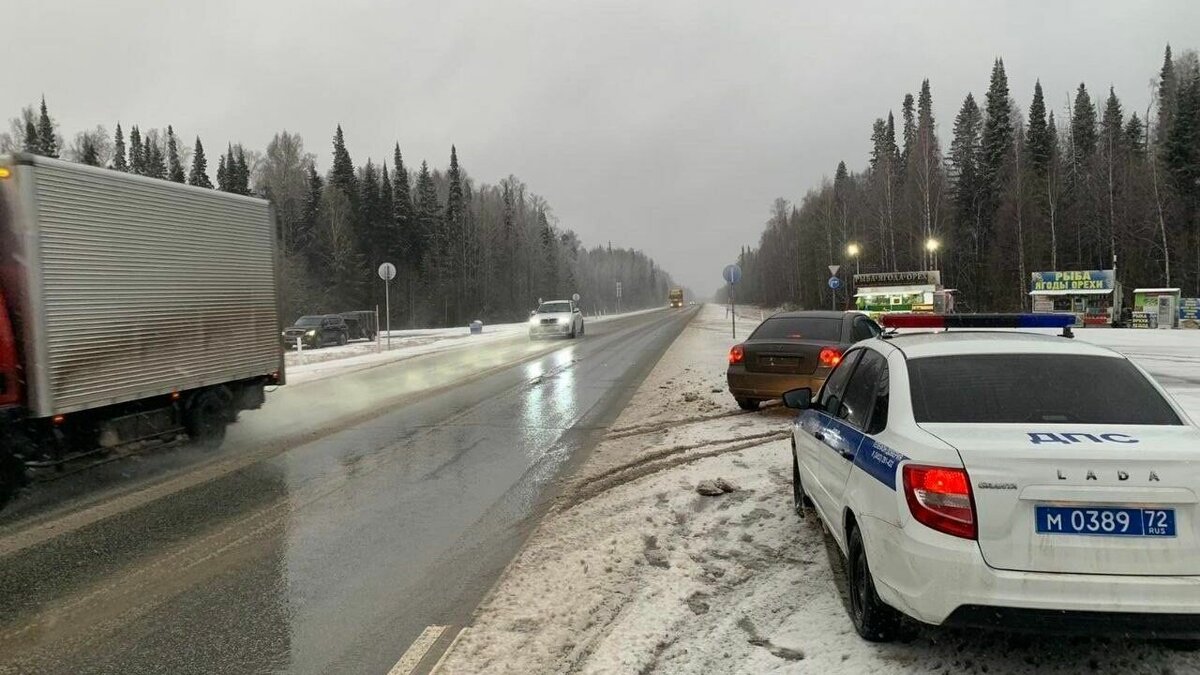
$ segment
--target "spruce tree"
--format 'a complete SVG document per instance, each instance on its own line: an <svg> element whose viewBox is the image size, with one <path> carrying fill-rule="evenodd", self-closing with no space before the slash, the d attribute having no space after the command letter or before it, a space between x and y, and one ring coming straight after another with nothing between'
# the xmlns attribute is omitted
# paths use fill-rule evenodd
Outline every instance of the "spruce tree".
<svg viewBox="0 0 1200 675"><path fill-rule="evenodd" d="M441 210L438 199L436 188L426 162L423 161L416 180L416 193L415 208L417 223L413 237L416 250L422 254L422 265L428 272L436 272L439 263L437 259L441 248Z"/></svg>
<svg viewBox="0 0 1200 675"><path fill-rule="evenodd" d="M371 269L375 269L381 260L383 240L381 236L382 224L380 220L379 189L378 173L372 161L369 158L362 171L359 183L360 193L357 200L360 210L358 221L361 225L359 232L360 249L367 254Z"/></svg>
<svg viewBox="0 0 1200 675"><path fill-rule="evenodd" d="M145 148L143 153L146 167L145 174L150 177L161 179L166 179L167 175L167 170L164 156L161 148L156 139L152 139L150 134L147 134L144 140Z"/></svg>
<svg viewBox="0 0 1200 675"><path fill-rule="evenodd" d="M1194 58L1187 58L1195 54L1185 54L1177 73L1178 78L1175 109L1172 114L1171 125L1166 141L1164 163L1182 207L1181 222L1192 224L1200 214L1200 63Z"/></svg>
<svg viewBox="0 0 1200 675"><path fill-rule="evenodd" d="M448 187L448 195L445 214L448 265L450 277L454 289L453 302L455 308L454 319L460 319L462 294L465 292L468 242L465 224L465 206L462 179L455 146L452 145L449 169L447 173Z"/></svg>
<svg viewBox="0 0 1200 675"><path fill-rule="evenodd" d="M213 186L207 174L207 161L200 138L197 136L195 142L191 167L187 181L189 185L211 189Z"/></svg>
<svg viewBox="0 0 1200 675"><path fill-rule="evenodd" d="M231 161L236 168L235 179L234 192L241 195L250 195L250 172L247 161L245 157L243 145L239 144L236 148L236 156L231 155Z"/></svg>
<svg viewBox="0 0 1200 675"><path fill-rule="evenodd" d="M385 160L381 168L379 192L378 221L380 229L384 236L384 240L381 243L384 251L390 255L391 241L395 236L392 218L394 210L393 202L394 198L392 180Z"/></svg>
<svg viewBox="0 0 1200 675"><path fill-rule="evenodd" d="M42 146L39 138L37 126L32 119L26 119L24 132L23 147L24 152L35 154L41 154Z"/></svg>
<svg viewBox="0 0 1200 675"><path fill-rule="evenodd" d="M1132 156L1140 158L1145 154L1146 149L1145 126L1136 113L1133 113L1129 119L1124 130L1124 145L1128 150Z"/></svg>
<svg viewBox="0 0 1200 675"><path fill-rule="evenodd" d="M903 146L900 157L901 169L906 177L911 167L912 157L916 151L917 131L914 97L910 94L905 94L902 105L902 113L903 127L902 134Z"/></svg>
<svg viewBox="0 0 1200 675"><path fill-rule="evenodd" d="M981 188L981 138L983 126L982 114L972 94L968 93L955 119L949 157L955 215L954 243L951 249L956 269L960 271L958 280L954 282L974 304L978 301L977 268L971 268L979 256L981 249L978 237Z"/></svg>
<svg viewBox="0 0 1200 675"><path fill-rule="evenodd" d="M417 240L416 224L412 198L409 186L409 176L402 157L400 148L397 142L394 151L394 166L392 216L394 225L395 237L392 253L398 260L402 260L408 269L415 269L425 255Z"/></svg>
<svg viewBox="0 0 1200 675"><path fill-rule="evenodd" d="M355 206L357 206L358 194L354 165L345 146L343 131L339 123L336 128L333 144L333 161L329 178L329 184L342 190Z"/></svg>
<svg viewBox="0 0 1200 675"><path fill-rule="evenodd" d="M1042 86L1039 79L1035 84L1033 99L1029 108L1026 141L1027 153L1031 170L1035 176L1045 176L1051 159L1051 150L1049 133L1046 120L1046 110Z"/></svg>
<svg viewBox="0 0 1200 675"><path fill-rule="evenodd" d="M229 171L227 167L227 156L223 154L219 156L219 162L217 172L217 190L225 192L231 192L229 180Z"/></svg>
<svg viewBox="0 0 1200 675"><path fill-rule="evenodd" d="M145 175L145 166L144 149L139 129L135 124L130 128L129 139L129 158L130 170L134 173L140 175Z"/></svg>
<svg viewBox="0 0 1200 675"><path fill-rule="evenodd" d="M323 181L312 162L308 162L307 167L307 190L303 210L301 230L298 234L296 243L297 247L309 251L310 263L318 259L318 247L308 245L316 239L316 234L320 218L320 213L324 186Z"/></svg>
<svg viewBox="0 0 1200 675"><path fill-rule="evenodd" d="M81 141L81 150L79 159L80 163L91 166L100 166L98 151L95 141L91 135L85 134Z"/></svg>
<svg viewBox="0 0 1200 675"><path fill-rule="evenodd" d="M168 179L173 182L180 183L185 183L185 174L179 156L176 138L171 125L168 125L167 134L167 157Z"/></svg>
<svg viewBox="0 0 1200 675"><path fill-rule="evenodd" d="M118 171L125 172L129 172L129 167L126 156L126 147L123 132L119 121L116 126L114 137L114 155L111 168Z"/></svg>
<svg viewBox="0 0 1200 675"><path fill-rule="evenodd" d="M1097 113L1084 84L1080 83L1075 98L1071 123L1071 136L1077 164L1085 162L1094 155L1097 147Z"/></svg>
<svg viewBox="0 0 1200 675"><path fill-rule="evenodd" d="M985 238L995 220L995 211L998 207L1013 143L1013 127L1007 80L1002 59L995 59L989 88L986 98L986 108L981 149L981 178L985 201L983 215Z"/></svg>
<svg viewBox="0 0 1200 675"><path fill-rule="evenodd" d="M44 95L41 100L40 113L37 128L37 133L40 151L39 154L48 157L55 158L59 157L59 152L58 141L55 134L54 125L48 113L47 106Z"/></svg>

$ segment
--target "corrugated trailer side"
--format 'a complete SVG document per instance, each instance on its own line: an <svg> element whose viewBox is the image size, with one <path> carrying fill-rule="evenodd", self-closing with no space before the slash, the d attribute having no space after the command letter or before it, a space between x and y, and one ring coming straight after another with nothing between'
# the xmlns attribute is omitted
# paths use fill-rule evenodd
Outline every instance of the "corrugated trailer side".
<svg viewBox="0 0 1200 675"><path fill-rule="evenodd" d="M7 241L15 245L4 264L25 290L17 306L27 358L26 373L30 414L47 417L275 373L282 377L283 364L279 336L276 235L273 216L267 201L55 160L21 155L7 160L13 174L3 187L9 208Z"/></svg>

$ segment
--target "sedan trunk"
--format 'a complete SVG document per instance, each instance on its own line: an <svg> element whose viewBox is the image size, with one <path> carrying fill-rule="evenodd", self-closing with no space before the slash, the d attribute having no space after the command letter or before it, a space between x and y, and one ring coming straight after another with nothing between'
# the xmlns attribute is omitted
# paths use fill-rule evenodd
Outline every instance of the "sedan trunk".
<svg viewBox="0 0 1200 675"><path fill-rule="evenodd" d="M1087 574L1200 575L1200 525L1197 521L1197 490L1200 486L1200 464L1194 461L1195 449L1200 443L1200 433L1188 426L975 424L923 423L921 427L956 447L970 478L981 553L991 567L1009 570Z"/></svg>

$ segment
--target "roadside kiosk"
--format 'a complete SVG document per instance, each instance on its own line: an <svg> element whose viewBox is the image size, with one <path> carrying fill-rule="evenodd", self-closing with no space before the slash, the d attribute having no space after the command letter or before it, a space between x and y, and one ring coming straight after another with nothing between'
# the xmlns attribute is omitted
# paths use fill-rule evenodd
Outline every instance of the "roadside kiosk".
<svg viewBox="0 0 1200 675"><path fill-rule="evenodd" d="M1133 291L1133 299L1132 322L1134 327L1178 328L1181 293L1180 288L1140 288ZM1154 322L1156 326L1147 325Z"/></svg>
<svg viewBox="0 0 1200 675"><path fill-rule="evenodd" d="M1076 317L1076 326L1110 326L1121 317L1121 285L1115 280L1115 270L1110 270L1048 271L1032 273L1031 291L1032 307L1034 313L1073 313Z"/></svg>
<svg viewBox="0 0 1200 675"><path fill-rule="evenodd" d="M924 271L854 274L855 296L855 307L875 319L882 314L890 312L935 313L950 313L954 312L953 291L942 288L939 270Z"/></svg>

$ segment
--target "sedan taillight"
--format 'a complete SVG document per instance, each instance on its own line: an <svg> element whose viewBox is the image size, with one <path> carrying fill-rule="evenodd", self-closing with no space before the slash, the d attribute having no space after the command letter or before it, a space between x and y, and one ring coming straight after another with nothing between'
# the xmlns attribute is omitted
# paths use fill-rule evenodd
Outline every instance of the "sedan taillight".
<svg viewBox="0 0 1200 675"><path fill-rule="evenodd" d="M730 365L742 363L744 359L744 351L743 346L739 344L740 345L734 345L730 350L728 360Z"/></svg>
<svg viewBox="0 0 1200 675"><path fill-rule="evenodd" d="M967 472L961 468L940 467L909 464L903 467L903 485L906 499L911 513L917 521L940 532L967 539L977 539L977 532L973 498Z"/></svg>
<svg viewBox="0 0 1200 675"><path fill-rule="evenodd" d="M820 350L819 355L819 359L821 366L831 368L839 364L842 358L842 354L840 350L830 347L825 347Z"/></svg>

